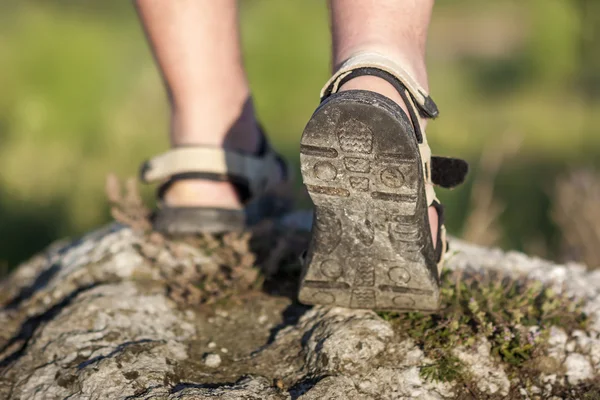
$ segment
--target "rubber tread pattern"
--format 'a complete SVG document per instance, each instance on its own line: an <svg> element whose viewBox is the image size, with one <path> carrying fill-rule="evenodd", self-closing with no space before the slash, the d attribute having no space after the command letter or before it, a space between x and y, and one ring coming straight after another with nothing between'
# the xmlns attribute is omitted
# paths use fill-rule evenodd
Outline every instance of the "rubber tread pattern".
<svg viewBox="0 0 600 400"><path fill-rule="evenodd" d="M330 96L315 112L305 129L301 142L301 160L302 177L315 207L315 220L311 242L307 251L298 298L302 303L332 305L353 308L385 310L434 312L439 306L439 282L436 255L429 230L428 212L423 171L414 130L409 118L396 103L376 93L365 91L347 91Z"/></svg>

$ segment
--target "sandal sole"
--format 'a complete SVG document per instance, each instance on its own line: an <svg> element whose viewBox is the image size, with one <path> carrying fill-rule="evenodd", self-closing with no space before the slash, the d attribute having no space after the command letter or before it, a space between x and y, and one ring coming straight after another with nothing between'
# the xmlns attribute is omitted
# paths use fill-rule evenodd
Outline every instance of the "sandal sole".
<svg viewBox="0 0 600 400"><path fill-rule="evenodd" d="M265 219L275 219L284 215L292 209L292 199L285 199L275 195L266 194L250 203L243 209L222 209L206 207L164 207L156 210L152 218L153 230L170 236L208 234L222 234L232 232L241 232L251 228Z"/></svg>
<svg viewBox="0 0 600 400"><path fill-rule="evenodd" d="M430 232L422 164L412 126L400 107L389 99L376 93L364 91L347 91L332 96L319 107L309 122L302 136L300 153L302 177L315 207L312 237L308 250L299 292L299 299L302 303L340 306L350 308L404 311L435 312L439 307L439 282L434 250Z"/></svg>

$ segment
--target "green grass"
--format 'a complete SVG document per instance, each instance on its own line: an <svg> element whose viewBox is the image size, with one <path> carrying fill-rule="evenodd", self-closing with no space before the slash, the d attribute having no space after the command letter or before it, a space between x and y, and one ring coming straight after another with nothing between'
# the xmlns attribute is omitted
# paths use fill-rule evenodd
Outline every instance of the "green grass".
<svg viewBox="0 0 600 400"><path fill-rule="evenodd" d="M447 271L442 276L441 309L439 313L428 315L417 313L399 314L386 312L378 314L393 325L398 333L412 338L433 362L421 369L421 375L428 379L451 382L459 380L468 381L469 377L453 350L462 346L468 348L476 345L479 340L485 339L491 344L491 355L501 360L512 374L518 374L535 366L538 362L529 362L536 356L543 357L544 346L551 326L560 327L570 332L576 329L585 329L587 318L583 311L583 303L554 292L537 281L511 279L493 274L482 276L465 276Z"/></svg>
<svg viewBox="0 0 600 400"><path fill-rule="evenodd" d="M30 0L0 4L0 150L0 258L13 266L58 237L75 236L109 220L103 188L106 174L114 172L123 177L136 175L139 162L167 148L168 111L161 83L130 3L117 0L97 1L81 3L68 0L49 2ZM429 138L435 153L463 157L473 162L475 175L480 151L505 135L516 134L524 139L518 155L504 165L497 182L497 198L507 206L500 219L504 234L501 245L524 250L533 239L556 249L558 233L549 216L551 200L548 193L557 174L576 165L599 166L600 138L595 128L600 122L600 102L591 90L583 102L581 78L595 83L597 72L586 67L593 63L579 53L581 48L596 49L594 45L581 46L583 32L589 32L578 7L583 0L539 0L528 2L505 0L486 5L473 0L453 1L437 4L431 30L429 62L432 92L441 109L441 118L430 125ZM246 63L258 113L277 147L297 165L299 136L318 101L318 91L330 73L328 23L324 1L273 2L250 0L242 2L242 30ZM448 206L450 232L460 234L469 205L469 185L461 189L439 195ZM145 188L144 195L150 202L153 190ZM507 44L490 51L495 42Z"/></svg>

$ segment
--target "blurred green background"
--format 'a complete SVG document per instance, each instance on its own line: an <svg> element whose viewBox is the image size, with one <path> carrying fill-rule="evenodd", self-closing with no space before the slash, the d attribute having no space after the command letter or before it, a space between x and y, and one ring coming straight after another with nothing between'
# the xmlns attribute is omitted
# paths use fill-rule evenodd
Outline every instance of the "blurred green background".
<svg viewBox="0 0 600 400"><path fill-rule="evenodd" d="M516 1L445 0L437 3L430 32L429 63L432 94L441 109L441 118L430 125L428 133L434 153L463 157L471 162L473 172L467 186L440 196L448 207L449 232L460 236L474 206L486 215L485 197L493 196L494 227L499 233L497 243L505 248L531 249L554 258L561 234L551 217L553 186L557 176L576 166L600 167L600 40L596 26L600 25L600 3L596 0L538 0ZM75 236L110 220L104 188L106 174L113 172L122 177L135 176L141 161L166 149L168 111L163 88L130 2L119 0L21 0L0 3L0 260L11 267L60 237ZM242 0L242 22L246 61L258 111L276 146L297 164L299 136L318 101L318 92L330 73L327 9L323 0L282 1L266 0ZM471 190L478 178L480 189L488 195ZM493 167L495 156L500 162L499 171ZM151 201L151 191L144 189L147 200Z"/></svg>

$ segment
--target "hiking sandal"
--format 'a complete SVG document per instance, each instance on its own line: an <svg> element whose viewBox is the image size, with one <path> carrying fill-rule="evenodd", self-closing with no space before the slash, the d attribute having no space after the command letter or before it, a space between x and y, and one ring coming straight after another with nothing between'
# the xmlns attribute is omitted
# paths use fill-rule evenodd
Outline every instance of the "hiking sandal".
<svg viewBox="0 0 600 400"><path fill-rule="evenodd" d="M243 153L215 147L194 146L178 147L147 161L141 167L140 178L144 183L163 182L157 192L158 206L152 218L153 228L157 231L171 235L209 233L215 234L236 231L242 231L266 218L276 218L291 209L291 199L279 194L290 182L289 168L280 155L274 152L263 134L260 149L256 154ZM244 206L238 209L227 209L215 207L175 207L164 204L164 194L174 182L183 179L198 179L218 181L228 181L234 184Z"/></svg>
<svg viewBox="0 0 600 400"><path fill-rule="evenodd" d="M439 301L439 274L447 247L443 208L435 195L432 184L451 189L464 181L469 166L462 160L432 156L419 118L436 118L439 112L432 99L404 69L384 56L374 53L360 53L346 61L326 85L321 94L321 103L306 126L301 141L301 170L304 183L315 206L311 241L305 255L299 298L302 303L330 305L367 309L432 312L437 310ZM375 92L360 90L338 92L339 87L351 79L364 75L376 76L386 80L396 88L408 107L410 119L397 103ZM440 215L437 244L434 249L428 217L428 206L434 206Z"/></svg>

